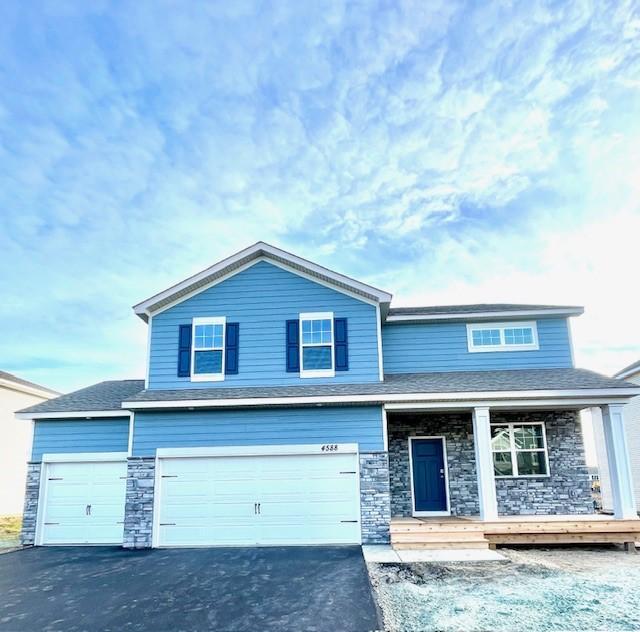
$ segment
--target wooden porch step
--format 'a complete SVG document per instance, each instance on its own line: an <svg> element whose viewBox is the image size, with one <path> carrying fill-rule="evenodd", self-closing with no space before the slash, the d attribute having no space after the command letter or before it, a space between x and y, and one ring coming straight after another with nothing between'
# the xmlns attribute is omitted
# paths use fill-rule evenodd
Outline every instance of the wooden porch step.
<svg viewBox="0 0 640 632"><path fill-rule="evenodd" d="M441 531L437 532L416 532L392 533L392 542L417 542L422 541L426 542L445 541L485 541L484 533L480 532L470 532Z"/></svg>
<svg viewBox="0 0 640 632"><path fill-rule="evenodd" d="M399 550L406 549L484 549L488 549L490 544L487 540L482 541L461 541L431 542L417 542L413 543L403 542L398 543L392 542L392 547Z"/></svg>
<svg viewBox="0 0 640 632"><path fill-rule="evenodd" d="M640 537L637 532L623 533L625 532L598 533L593 532L581 533L574 532L570 533L533 533L486 534L487 541L493 544L576 544L597 544L620 543L640 541Z"/></svg>

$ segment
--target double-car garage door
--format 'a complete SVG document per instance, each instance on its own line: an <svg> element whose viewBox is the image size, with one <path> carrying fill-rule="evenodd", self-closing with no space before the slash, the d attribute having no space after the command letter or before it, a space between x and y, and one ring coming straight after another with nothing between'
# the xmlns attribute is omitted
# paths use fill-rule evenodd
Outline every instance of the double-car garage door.
<svg viewBox="0 0 640 632"><path fill-rule="evenodd" d="M308 454L159 458L160 474L155 546L193 546L220 545L237 546L359 543L360 538L359 493L357 454L319 453Z"/></svg>
<svg viewBox="0 0 640 632"><path fill-rule="evenodd" d="M162 451L157 460L153 538L154 546L234 546L332 544L357 544L361 540L358 457L355 450L341 450L339 446L313 446L298 454L293 446L282 453L267 453L203 455L166 454L173 451ZM126 483L126 460L101 462L72 462L48 463L43 471L45 478L41 501L40 544L117 544L122 542Z"/></svg>

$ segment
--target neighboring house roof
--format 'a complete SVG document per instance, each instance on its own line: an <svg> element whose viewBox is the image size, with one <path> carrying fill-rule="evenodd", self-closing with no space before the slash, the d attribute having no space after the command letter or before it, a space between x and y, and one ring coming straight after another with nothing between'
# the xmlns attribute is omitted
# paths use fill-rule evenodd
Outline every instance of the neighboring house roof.
<svg viewBox="0 0 640 632"><path fill-rule="evenodd" d="M446 320L467 319L471 316L475 319L487 319L521 317L543 317L560 316L564 317L581 315L584 311L583 307L577 306L537 305L521 304L471 304L465 305L407 307L389 308L386 322L420 320Z"/></svg>
<svg viewBox="0 0 640 632"><path fill-rule="evenodd" d="M32 406L19 411L20 414L27 413L57 413L74 412L121 411L122 402L140 392L144 387L144 380L122 380L118 381L104 381L65 395ZM121 412L126 416L126 411Z"/></svg>
<svg viewBox="0 0 640 632"><path fill-rule="evenodd" d="M18 377L10 373L0 370L0 386L4 386L11 389L42 397L48 399L60 395L59 392Z"/></svg>
<svg viewBox="0 0 640 632"><path fill-rule="evenodd" d="M267 260L276 265L280 265L296 273L308 276L315 280L332 286L339 290L345 291L367 300L380 304L384 316L392 297L389 293L336 272L263 242L257 243L229 257L134 306L134 312L147 323L150 315L209 287L261 260Z"/></svg>
<svg viewBox="0 0 640 632"><path fill-rule="evenodd" d="M144 390L144 380L106 381L22 410L19 414L23 417L53 415L61 417L66 413L87 413L87 416L112 416L124 406L131 409L153 407L153 403L176 402L178 407L182 401L186 408L193 402L210 402L215 406L224 401L237 406L240 400L261 400L310 397L331 399L337 397L364 397L371 401L385 401L386 397L400 394L431 395L446 394L455 398L452 394L528 392L570 393L577 392L586 394L607 393L613 396L632 396L640 393L640 386L611 378L584 369L563 368L551 369L440 372L397 374L386 375L385 381L359 384L333 384L298 386L214 388L159 390Z"/></svg>
<svg viewBox="0 0 640 632"><path fill-rule="evenodd" d="M640 373L640 360L624 368L618 372L613 376L616 378L623 379L632 376L637 373Z"/></svg>

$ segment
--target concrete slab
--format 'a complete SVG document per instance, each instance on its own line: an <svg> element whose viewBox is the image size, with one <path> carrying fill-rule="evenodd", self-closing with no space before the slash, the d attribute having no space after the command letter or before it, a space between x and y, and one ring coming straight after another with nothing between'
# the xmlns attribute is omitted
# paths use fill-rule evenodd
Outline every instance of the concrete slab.
<svg viewBox="0 0 640 632"><path fill-rule="evenodd" d="M498 561L504 561L507 559L495 550L485 549L428 549L412 550L404 549L396 552L402 563L431 562L475 562Z"/></svg>
<svg viewBox="0 0 640 632"><path fill-rule="evenodd" d="M366 562L385 563L399 563L400 559L397 552L389 545L363 545L362 548L364 558Z"/></svg>

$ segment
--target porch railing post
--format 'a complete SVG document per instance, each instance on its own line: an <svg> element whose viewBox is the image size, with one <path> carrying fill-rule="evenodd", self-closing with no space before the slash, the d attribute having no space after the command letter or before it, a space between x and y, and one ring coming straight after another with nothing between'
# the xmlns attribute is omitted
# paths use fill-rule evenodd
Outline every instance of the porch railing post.
<svg viewBox="0 0 640 632"><path fill-rule="evenodd" d="M602 405L602 421L610 478L613 500L614 518L619 519L630 519L638 517L634 495L633 481L625 431L623 410L625 405L619 404Z"/></svg>
<svg viewBox="0 0 640 632"><path fill-rule="evenodd" d="M480 516L481 520L489 521L498 519L493 460L491 446L490 413L488 407L475 407L472 414L473 424L474 442L479 500Z"/></svg>

